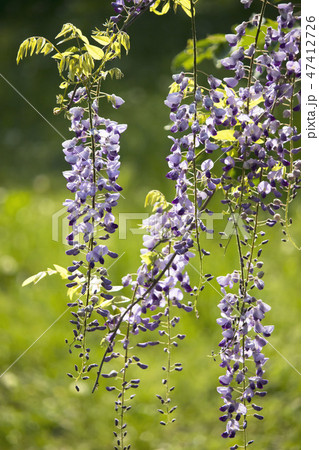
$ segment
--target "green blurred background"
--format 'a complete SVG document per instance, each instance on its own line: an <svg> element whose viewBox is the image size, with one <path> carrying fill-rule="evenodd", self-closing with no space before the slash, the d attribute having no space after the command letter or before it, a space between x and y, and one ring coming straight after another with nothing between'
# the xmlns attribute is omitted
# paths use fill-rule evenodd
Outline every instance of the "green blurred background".
<svg viewBox="0 0 319 450"><path fill-rule="evenodd" d="M70 338L72 331L68 312L57 320L67 310L64 283L58 278L47 278L34 287L20 287L25 278L56 263L65 266L69 264L61 237L63 214L59 220L59 239L52 241L52 216L60 211L67 193L61 172L67 168L61 150L61 137L0 77L1 108L0 223L0 303L1 307L0 398L0 449L90 450L112 449L113 409L113 396L102 388L92 396L88 383L78 394L65 374L71 371L77 359L69 354L63 339ZM129 127L122 140L122 168L120 183L125 189L117 212L143 213L144 197L150 189L159 189L170 197L173 183L165 179L166 167L165 157L171 145L164 127L168 121L168 110L163 104L171 78L171 63L175 55L183 49L190 34L189 20L182 12L161 17L147 14L131 27L131 52L118 65L125 74L125 79L106 83L105 90L123 97L127 102L118 112L106 105L103 113L120 122L128 123ZM139 389L131 413L127 416L131 441L136 450L224 449L232 445L219 437L224 425L218 421L218 407L222 404L215 390L221 370L209 356L217 347L220 329L217 325L219 294L212 288L205 290L199 303L200 318L196 320L192 314L184 314L178 331L188 336L176 351L176 360L183 361L184 371L174 377L176 388L173 402L178 404L175 425L164 428L159 425L158 402L154 395L161 392L161 367L165 360L162 349L144 349L143 358L152 368L141 373L143 389ZM300 364L300 264L298 251L289 243L283 244L279 228L267 231L272 243L264 249L265 281L264 300L273 306L266 321L276 326L271 343L283 356L268 345L266 351L268 357L269 395L264 399L265 417L264 422L251 421L249 436L255 439L255 449L296 450L300 448L300 377L284 358L298 369ZM64 136L69 136L67 120L52 114L59 82L54 62L41 56L24 61L17 67L15 63L16 52L22 40L33 35L42 35L53 39L64 22L72 22L87 35L95 26L99 27L111 13L110 1L96 0L1 0L0 12L1 74ZM198 37L203 39L209 33L225 33L248 16L238 0L199 0L197 15ZM113 240L113 246L123 257L109 270L114 283L118 285L123 274L136 271L142 237L128 231L126 240ZM214 239L204 243L212 253L205 270L217 275L228 273L237 262L236 250L230 244L225 257L216 233L226 225L218 222ZM300 228L299 219L300 211L298 200L291 211L294 222L291 232L298 243ZM196 281L197 273L190 267L190 274ZM218 75L223 75L212 66L208 69ZM138 223L136 219L128 224L135 228Z"/></svg>

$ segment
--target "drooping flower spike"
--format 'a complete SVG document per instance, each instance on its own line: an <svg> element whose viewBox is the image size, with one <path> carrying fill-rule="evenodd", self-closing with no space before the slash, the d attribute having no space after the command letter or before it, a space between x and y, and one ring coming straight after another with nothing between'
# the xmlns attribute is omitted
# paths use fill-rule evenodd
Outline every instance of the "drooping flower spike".
<svg viewBox="0 0 319 450"><path fill-rule="evenodd" d="M20 47L18 61L29 52L48 54L53 51L63 81L60 86L64 94L57 97L58 106L53 112L64 112L69 120L72 137L62 144L64 156L70 168L63 172L71 198L65 200L70 228L67 253L72 259L67 271L59 270L67 281L72 311L73 338L69 348L78 353L80 363L70 375L79 391L79 381L95 377L93 391L105 380L106 390L115 393L115 450L128 449L125 415L141 379L130 377L130 368L134 365L144 371L148 366L139 358L138 348L163 346L165 354L163 391L158 395L162 426L175 421L172 415L177 407L171 405L172 372L181 372L183 363L173 361L173 350L186 336L177 331L181 312L197 311L198 296L214 278L210 273L205 275L203 268L211 249L204 248L201 234L214 232L204 225L204 213L214 217L215 201L221 201L224 214L233 225L233 234L239 257L235 267L226 274L217 274L216 281L221 294L218 304L221 316L216 320L222 331L218 354L225 373L219 377L218 391L223 401L220 421L226 423L222 438L244 438L230 449L245 448L254 441L248 439L250 416L262 421L260 399L266 395L265 365L268 360L263 351L275 327L263 323L271 306L260 297L265 285L262 249L269 241L264 228L281 224L285 238L289 240L289 205L296 195L300 186L299 135L293 117L300 109L300 33L299 20L291 3L274 5L278 11L277 21L267 21L265 13L268 1L261 0L261 12L234 28L234 33L225 36L231 51L220 63L231 73L222 79L198 71L194 0L116 0L112 2L115 13L105 25L105 30L93 32L91 38L101 46L92 45L79 29L66 23L57 37L63 39L56 46L44 38L28 38ZM170 150L166 158L169 169L165 177L175 184L175 194L169 202L159 191L153 190L147 195L146 204L153 207L152 213L143 223L144 231L141 263L135 274L123 275L122 286L113 286L107 269L118 257L110 239L117 229L114 213L122 189L118 182L120 171L120 139L127 126L99 116L99 103L106 98L115 110L125 102L119 95L102 93L102 81L108 76L121 78L122 72L113 66L113 61L129 50L128 26L146 10L165 15L171 6L180 6L191 19L193 54L192 71L175 74L165 104L170 110ZM99 363L92 362L90 343L92 334L101 336L104 353ZM189 267L196 258L199 264L199 279L195 281L189 277ZM59 46L70 39L76 40L76 45L62 52ZM123 287L130 297L113 295ZM240 0L246 9L253 5L253 0Z"/></svg>

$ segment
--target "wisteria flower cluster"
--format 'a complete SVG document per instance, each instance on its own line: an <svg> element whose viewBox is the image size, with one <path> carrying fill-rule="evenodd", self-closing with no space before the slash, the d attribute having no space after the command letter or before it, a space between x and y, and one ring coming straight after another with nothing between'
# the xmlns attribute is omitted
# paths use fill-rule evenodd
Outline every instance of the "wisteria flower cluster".
<svg viewBox="0 0 319 450"><path fill-rule="evenodd" d="M289 235L288 207L300 186L300 160L295 157L301 149L294 145L301 138L293 121L294 112L300 110L300 29L291 3L278 5L277 25L264 26L266 2L262 2L261 13L250 22L245 22L236 27L236 34L226 35L227 42L235 51L221 61L222 65L233 72L233 76L224 78L227 96L225 118L233 123L236 142L231 148L232 156L227 152L227 156L220 160L225 164L221 180L225 194L225 201L231 219L235 222L239 216L245 224L246 236L242 241L236 225L236 237L240 262L239 269L228 275L217 277L223 297L219 305L221 317L217 322L222 328L223 339L219 342L222 365L227 373L219 378L221 387L217 388L225 404L219 409L224 413L219 419L227 424L223 437L234 438L238 430L243 430L245 446L253 441L247 441L247 417L251 415L260 420L262 407L252 402L254 396L262 397L266 395L264 388L268 382L264 377L264 365L267 359L262 352L274 327L261 324L270 306L249 292L254 289L262 290L264 286L261 256L262 248L268 241L262 228L264 224L271 227L280 222L283 227L285 236ZM246 34L255 35L255 41L248 46L241 45ZM234 179L229 171L233 168L238 169L241 175ZM233 89L242 81L246 82L246 86L240 86L236 93ZM238 293L233 292L234 283L238 283ZM260 220L261 212L266 219ZM247 8L251 2L245 2Z"/></svg>
<svg viewBox="0 0 319 450"><path fill-rule="evenodd" d="M106 270L102 267L105 263L105 258L115 258L119 256L103 244L117 228L112 210L117 204L122 189L117 183L120 165L119 157L120 135L126 130L126 125L120 125L113 121L99 117L97 101L92 102L88 117L83 107L77 106L70 108L71 130L75 133L75 137L64 142L63 147L66 161L71 165L71 169L63 173L68 182L67 187L74 195L74 199L69 199L64 203L67 207L69 223L72 228L72 232L67 237L68 244L72 247L66 253L74 258L73 263L68 269L70 273L67 287L72 288L77 292L80 288L81 298L75 304L81 308L74 314L76 326L74 332L77 348L84 339L85 331L92 331L97 328L104 329L106 325L100 326L97 319L88 324L87 322L98 302L100 295L103 299L111 300L112 296L109 292L112 288L111 282L107 277ZM72 101L81 101L81 87L78 91ZM76 306L71 302L68 306Z"/></svg>
<svg viewBox="0 0 319 450"><path fill-rule="evenodd" d="M115 13L105 25L105 31L95 31L92 36L102 47L92 46L79 29L70 24L65 25L58 37L81 40L83 47L77 50L73 47L63 52L44 38L31 38L23 43L18 56L18 60L30 51L47 54L54 50L61 77L67 69L67 79L61 84L66 93L58 97L58 112L64 111L71 123L72 138L63 143L64 158L72 167L63 173L73 198L65 201L71 231L67 238L69 247L67 253L72 259L67 273L72 312L73 338L69 348L78 350L82 365L75 365L75 374L69 373L78 390L78 381L87 379L94 373L93 393L105 378L107 391L116 392L115 449L128 449L125 416L134 395L129 392L139 387L140 379L131 377L129 370L133 364L143 370L148 367L140 358L137 348L162 346L166 355L163 383L165 392L158 394L162 426L175 421L171 415L177 407L171 405L172 382L170 373L183 371L182 363L173 361L173 350L186 336L175 331L182 311L197 313L197 302L206 285L215 278L209 273L203 274L211 250L202 246L201 234L214 232L205 225L203 214L214 215L214 201L221 201L224 214L234 225L234 239L240 259L228 274L217 274L216 281L221 293L219 304L220 316L217 321L222 333L218 354L225 373L219 377L218 392L223 400L220 419L227 427L221 434L223 438L236 438L241 431L242 440L230 449L245 448L254 441L248 439L249 417L262 420L260 399L266 395L265 364L268 360L263 351L275 327L264 323L266 313L272 308L259 296L264 287L264 265L261 259L262 249L268 242L265 229L280 223L285 240L291 240L289 206L300 188L299 132L293 118L300 109L300 20L291 3L272 4L278 12L276 21L266 19L267 0L261 0L261 11L234 28L235 32L224 36L230 47L221 64L231 76L219 77L198 70L194 0L117 0L112 3ZM106 65L121 55L121 49L129 50L129 38L126 31L130 24L146 10L162 15L169 10L171 2L175 10L179 5L191 19L193 54L192 71L176 73L164 104L169 108L171 148L166 158L169 169L165 177L175 184L175 194L169 203L161 192L154 190L146 196L146 205L152 206L153 212L142 224L145 231L140 265L135 274L124 274L121 287L113 287L106 268L118 256L108 241L117 229L114 214L122 189L118 182L120 166L120 138L127 126L99 116L99 102L105 98L117 109L125 102L122 98L101 92L101 83L107 75L121 77L121 71ZM99 363L91 362L88 334L100 330L105 353ZM188 268L192 259L199 264L197 283L190 279ZM129 296L113 297L117 289L125 289ZM254 0L240 0L246 9ZM244 236L240 236L239 221L244 224Z"/></svg>

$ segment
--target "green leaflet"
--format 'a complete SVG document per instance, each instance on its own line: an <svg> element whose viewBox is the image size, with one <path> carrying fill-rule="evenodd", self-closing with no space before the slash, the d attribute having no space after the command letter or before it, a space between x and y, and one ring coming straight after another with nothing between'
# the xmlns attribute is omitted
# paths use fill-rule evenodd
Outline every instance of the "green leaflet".
<svg viewBox="0 0 319 450"><path fill-rule="evenodd" d="M160 192L161 191L155 190L151 190L147 195L145 199L145 202L144 207L149 206L153 206L152 212L154 212L159 208L165 209L171 205L166 201L165 195Z"/></svg>
<svg viewBox="0 0 319 450"><path fill-rule="evenodd" d="M56 270L51 272L50 275L54 273L58 273L61 277L63 279L67 279L68 275L68 273L67 269L63 268L63 267L56 264L53 264ZM48 271L50 270L49 268Z"/></svg>
<svg viewBox="0 0 319 450"><path fill-rule="evenodd" d="M131 301L131 299L125 296L116 296L112 298L114 299L102 301L101 303L97 305L97 308L105 308L111 305L117 306L115 305L127 303Z"/></svg>
<svg viewBox="0 0 319 450"><path fill-rule="evenodd" d="M89 44L85 44L85 47L91 57L95 60L100 60L104 57L104 53L102 49L94 45Z"/></svg>
<svg viewBox="0 0 319 450"><path fill-rule="evenodd" d="M130 39L128 34L124 32L120 32L118 38L118 42L119 40L120 45L122 45L126 52L126 54L128 54L130 47Z"/></svg>
<svg viewBox="0 0 319 450"><path fill-rule="evenodd" d="M247 28L246 30L246 34L241 38L236 47L236 48L243 47L246 49L252 44L255 42L255 41L257 30L256 26L252 28ZM278 23L275 21L270 19L266 19L264 24L261 26L260 31L262 35L266 34L268 27L271 27L275 29L278 29ZM258 43L258 49L261 50L263 49L263 41L261 38Z"/></svg>
<svg viewBox="0 0 319 450"><path fill-rule="evenodd" d="M36 284L47 275L52 276L50 275L59 274L63 280L68 278L68 273L67 269L63 268L63 267L56 264L53 264L56 270L49 268L45 271L41 271L38 273L30 277L23 281L22 285L23 287L32 283Z"/></svg>
<svg viewBox="0 0 319 450"><path fill-rule="evenodd" d="M34 52L37 54L41 53L45 55L49 53L54 49L54 45L43 37L32 37L23 41L20 46L18 51L16 61L18 65L21 60L29 55L32 56Z"/></svg>
<svg viewBox="0 0 319 450"><path fill-rule="evenodd" d="M155 258L156 260L157 254L158 253L150 251L141 255L141 261L147 265L149 267L151 267L153 265Z"/></svg>
<svg viewBox="0 0 319 450"><path fill-rule="evenodd" d="M103 79L106 79L107 75L109 75L111 79L115 78L116 80L120 79L125 76L124 75L120 69L116 67L104 72L102 70L101 73L101 77L102 75Z"/></svg>
<svg viewBox="0 0 319 450"><path fill-rule="evenodd" d="M167 13L169 11L170 7L170 0L156 0L153 6L150 7L150 11L153 12L158 15L163 15ZM191 5L190 0L172 0L174 12L176 12L177 8L177 6L181 6L181 7L188 16L191 17ZM157 9L161 6L163 6L161 10Z"/></svg>
<svg viewBox="0 0 319 450"><path fill-rule="evenodd" d="M17 63L26 56L40 53L46 55L55 50L54 54L51 57L56 60L59 73L64 82L59 86L66 89L71 85L84 78L88 79L93 75L96 82L99 78L104 78L109 74L111 78L120 79L123 75L119 68L112 68L107 71L103 71L105 63L121 57L121 50L123 47L127 55L130 48L130 39L128 34L123 31L119 31L110 37L108 29L106 31L94 30L91 36L93 40L100 44L103 48L90 44L88 38L83 34L81 30L70 23L66 23L62 27L61 31L55 36L58 41L56 46L43 37L31 37L23 41L19 48L17 55ZM54 109L54 114L58 114L65 109L66 103L65 97L66 93L57 97L59 107ZM57 47L71 40L73 40L73 44L66 49L60 51Z"/></svg>
<svg viewBox="0 0 319 450"><path fill-rule="evenodd" d="M204 39L197 41L197 63L199 64L205 60L217 60L219 56L219 53L223 48L227 42L223 34L216 34L208 36ZM175 57L172 63L174 71L182 67L185 70L189 71L193 69L193 44L192 40L188 40L186 48Z"/></svg>
<svg viewBox="0 0 319 450"><path fill-rule="evenodd" d="M234 129L229 129L227 130L222 130L218 131L216 136L214 137L216 140L227 141L234 141L238 140L234 137Z"/></svg>
<svg viewBox="0 0 319 450"><path fill-rule="evenodd" d="M31 283L36 284L47 275L47 271L42 271L30 277L23 281L22 286L23 287Z"/></svg>
<svg viewBox="0 0 319 450"><path fill-rule="evenodd" d="M89 42L86 36L84 36L81 30L70 23L67 23L62 26L61 32L55 37L56 39L60 37L65 36L65 37L66 38L61 41L59 41L57 45L58 45L66 41L77 37L87 44L89 43ZM67 34L70 33L68 37Z"/></svg>
<svg viewBox="0 0 319 450"><path fill-rule="evenodd" d="M92 39L93 39L100 44L104 46L109 44L111 41L111 40L108 36L102 35L91 35Z"/></svg>

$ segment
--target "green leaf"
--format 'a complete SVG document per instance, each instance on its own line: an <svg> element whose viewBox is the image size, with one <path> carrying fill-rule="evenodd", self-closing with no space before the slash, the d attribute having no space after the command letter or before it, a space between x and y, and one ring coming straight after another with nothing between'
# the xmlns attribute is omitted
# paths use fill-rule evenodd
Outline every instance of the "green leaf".
<svg viewBox="0 0 319 450"><path fill-rule="evenodd" d="M84 35L83 34L80 29L76 28L75 29L76 31L79 36L79 37L85 44L89 45L89 41L87 37Z"/></svg>
<svg viewBox="0 0 319 450"><path fill-rule="evenodd" d="M67 291L67 295L71 301L72 300L73 300L74 295L80 290L82 286L80 285L76 285L78 286L74 286L70 288L69 287Z"/></svg>
<svg viewBox="0 0 319 450"><path fill-rule="evenodd" d="M29 42L30 52L30 56L32 56L36 47L37 39L35 37L31 37L33 38L30 38Z"/></svg>
<svg viewBox="0 0 319 450"><path fill-rule="evenodd" d="M105 79L107 75L110 75L111 79L115 78L116 79L120 79L125 76L124 75L120 69L116 67L104 72L101 71L101 76Z"/></svg>
<svg viewBox="0 0 319 450"><path fill-rule="evenodd" d="M69 32L72 32L72 24L68 23L64 24L63 24L61 31L55 36L55 39L59 39L57 38L64 36Z"/></svg>
<svg viewBox="0 0 319 450"><path fill-rule="evenodd" d="M41 53L45 55L46 55L51 52L54 48L53 44L45 39L44 37L32 37L23 41L19 48L16 61L18 65L20 61L20 60L27 56L28 56L28 52L30 51L30 56L32 56L34 52L37 54Z"/></svg>
<svg viewBox="0 0 319 450"><path fill-rule="evenodd" d="M87 38L83 34L81 30L70 23L67 23L63 25L63 26L60 33L56 36L56 40L60 37L64 36L64 39L63 39L56 44L59 45L71 39L78 38L80 38L85 44L89 44L89 42ZM70 34L69 35L69 36L66 35Z"/></svg>
<svg viewBox="0 0 319 450"><path fill-rule="evenodd" d="M92 35L91 37L100 44L104 46L109 44L110 42L110 38L108 36L100 35Z"/></svg>
<svg viewBox="0 0 319 450"><path fill-rule="evenodd" d="M123 46L126 52L126 54L128 54L130 47L130 39L128 34L124 32L121 32L119 36L119 40L121 45Z"/></svg>
<svg viewBox="0 0 319 450"><path fill-rule="evenodd" d="M122 284L121 286L112 286L112 289L109 291L107 292L117 292L123 289L123 288Z"/></svg>
<svg viewBox="0 0 319 450"><path fill-rule="evenodd" d="M41 53L45 55L45 56L50 53L53 49L53 45L50 43L46 43L42 49L41 48Z"/></svg>
<svg viewBox="0 0 319 450"><path fill-rule="evenodd" d="M178 5L181 6L185 13L190 17L192 17L191 10L191 5L190 1L192 0L174 0L174 11L176 12L177 7ZM194 15L195 13L195 7L194 9Z"/></svg>
<svg viewBox="0 0 319 450"><path fill-rule="evenodd" d="M121 296L123 295L119 296L116 296L112 299L114 303L118 304L127 303L131 301L131 299L125 296Z"/></svg>
<svg viewBox="0 0 319 450"><path fill-rule="evenodd" d="M115 296L110 300L106 300L97 305L97 308L106 308L112 304L115 306L121 304L127 303L131 301L131 299L125 296Z"/></svg>
<svg viewBox="0 0 319 450"><path fill-rule="evenodd" d="M143 263L144 263L148 266L151 266L153 263L157 255L155 252L150 251L141 255L141 259Z"/></svg>
<svg viewBox="0 0 319 450"><path fill-rule="evenodd" d="M44 45L46 41L45 38L41 37L37 39L36 50L35 49L36 54L39 54L40 51Z"/></svg>
<svg viewBox="0 0 319 450"><path fill-rule="evenodd" d="M67 279L69 274L68 273L67 269L63 268L63 267L56 264L53 264L53 265L55 268L57 272L61 277L63 279Z"/></svg>
<svg viewBox="0 0 319 450"><path fill-rule="evenodd" d="M256 35L257 31L257 27L252 27L254 28L248 27L246 31L245 35L240 39L236 47L236 48L243 47L246 49L252 44L255 42ZM278 29L278 24L277 22L270 19L266 19L264 24L261 26L260 31L264 36L267 32L268 27L271 27L276 30ZM257 49L259 50L263 50L264 43L263 39L259 39Z"/></svg>
<svg viewBox="0 0 319 450"><path fill-rule="evenodd" d="M216 136L213 137L217 140L226 141L234 141L238 140L234 137L234 130L232 129L228 130L222 130L218 131Z"/></svg>
<svg viewBox="0 0 319 450"><path fill-rule="evenodd" d="M64 81L59 85L59 88L64 89L68 88L69 84L68 82Z"/></svg>
<svg viewBox="0 0 319 450"><path fill-rule="evenodd" d="M163 15L167 13L169 11L170 7L170 0L166 0L166 2L163 7L161 11L157 9L159 6L161 2L161 0L157 0L154 5L150 7L150 11L153 12L158 15Z"/></svg>
<svg viewBox="0 0 319 450"><path fill-rule="evenodd" d="M226 37L222 34L216 34L208 36L204 39L197 41L197 60L198 64L206 60L212 60L216 62L219 56L219 53L226 43ZM188 40L186 48L181 52L177 54L172 63L174 70L182 67L185 70L189 71L193 69L193 44L192 40Z"/></svg>
<svg viewBox="0 0 319 450"><path fill-rule="evenodd" d="M164 208L165 209L170 206L165 197L160 191L156 190L151 190L147 195L145 199L145 202L144 207L151 206L153 206L153 212L154 212L160 207Z"/></svg>
<svg viewBox="0 0 319 450"><path fill-rule="evenodd" d="M86 48L90 56L95 60L100 60L104 57L104 53L102 49L96 46L89 44L85 44L85 48Z"/></svg>
<svg viewBox="0 0 319 450"><path fill-rule="evenodd" d="M16 59L17 64L19 64L20 61L23 57L24 56L25 48L28 44L28 38L27 40L23 41L19 47Z"/></svg>
<svg viewBox="0 0 319 450"><path fill-rule="evenodd" d="M36 284L43 278L47 275L47 273L46 271L42 271L28 278L22 283L22 287L27 286L25 285L32 284L30 283Z"/></svg>
<svg viewBox="0 0 319 450"><path fill-rule="evenodd" d="M89 53L84 53L80 58L80 63L81 73L88 77L91 73L94 67L94 61L92 57L91 57Z"/></svg>
<svg viewBox="0 0 319 450"><path fill-rule="evenodd" d="M100 308L106 308L112 304L113 303L113 299L109 300L106 300L102 302L102 303L97 306Z"/></svg>

